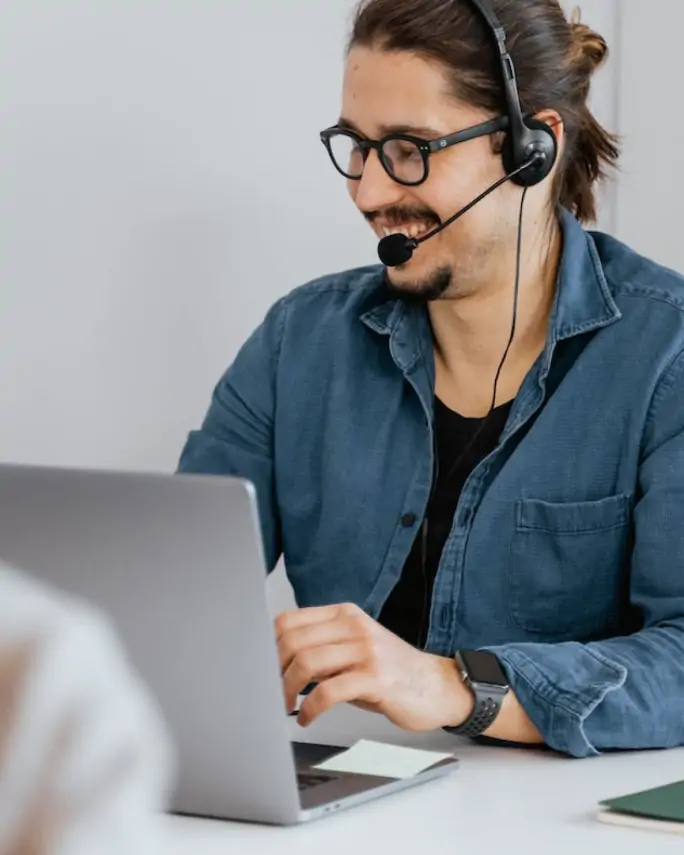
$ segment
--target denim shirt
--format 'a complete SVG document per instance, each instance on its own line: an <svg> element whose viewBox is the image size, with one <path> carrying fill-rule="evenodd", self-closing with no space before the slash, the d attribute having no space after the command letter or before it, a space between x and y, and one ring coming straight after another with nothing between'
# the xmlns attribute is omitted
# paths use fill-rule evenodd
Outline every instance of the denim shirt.
<svg viewBox="0 0 684 855"><path fill-rule="evenodd" d="M571 214L562 210L563 250L546 347L523 381L496 449L472 472L462 492L435 580L426 650L449 657L458 649L488 648L497 654L521 704L550 747L576 757L608 750L674 746L684 743L684 280L607 235L584 230ZM426 509L433 474L434 355L426 306L391 297L384 287L384 267L371 266L325 277L300 287L276 302L218 383L201 428L189 435L178 472L233 474L252 480L256 488L269 571L282 553L299 607L352 601L376 618L401 573Z"/></svg>

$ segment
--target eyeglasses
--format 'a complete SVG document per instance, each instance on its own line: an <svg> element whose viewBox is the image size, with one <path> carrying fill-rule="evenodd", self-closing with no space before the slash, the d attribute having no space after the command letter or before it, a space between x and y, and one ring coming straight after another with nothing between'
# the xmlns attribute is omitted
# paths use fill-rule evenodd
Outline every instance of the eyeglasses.
<svg viewBox="0 0 684 855"><path fill-rule="evenodd" d="M457 144L505 130L508 126L508 117L499 117L434 140L425 140L411 135L399 134L389 134L377 141L365 139L353 131L335 125L321 132L320 137L336 169L347 179L360 181L370 150L376 150L380 161L389 176L398 183L407 186L417 186L426 181L429 175L429 159L431 155Z"/></svg>

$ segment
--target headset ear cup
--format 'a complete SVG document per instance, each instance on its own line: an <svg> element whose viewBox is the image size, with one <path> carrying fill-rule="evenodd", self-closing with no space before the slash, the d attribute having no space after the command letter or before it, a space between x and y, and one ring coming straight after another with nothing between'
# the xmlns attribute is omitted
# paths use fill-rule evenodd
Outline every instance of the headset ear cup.
<svg viewBox="0 0 684 855"><path fill-rule="evenodd" d="M531 187L543 181L552 170L557 158L557 141L552 129L545 122L532 118L525 118L525 132L520 146L515 146L510 131L506 134L502 149L502 158L505 171L509 173L516 169L536 152L541 153L544 157L538 162L528 167L512 179L513 183L525 187ZM520 154L516 156L516 147Z"/></svg>

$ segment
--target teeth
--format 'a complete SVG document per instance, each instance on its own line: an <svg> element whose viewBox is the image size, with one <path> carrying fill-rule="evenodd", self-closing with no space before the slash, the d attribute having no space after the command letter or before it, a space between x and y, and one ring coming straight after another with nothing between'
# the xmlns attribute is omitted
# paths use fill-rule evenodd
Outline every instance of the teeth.
<svg viewBox="0 0 684 855"><path fill-rule="evenodd" d="M428 230L426 226L416 224L409 226L388 228L384 226L383 231L385 237L398 233L410 238L417 238Z"/></svg>

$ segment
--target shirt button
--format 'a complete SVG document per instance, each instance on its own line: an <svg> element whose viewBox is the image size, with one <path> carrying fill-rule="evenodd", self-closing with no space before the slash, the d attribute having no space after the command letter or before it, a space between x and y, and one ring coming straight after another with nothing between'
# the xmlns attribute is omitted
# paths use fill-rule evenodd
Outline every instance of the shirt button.
<svg viewBox="0 0 684 855"><path fill-rule="evenodd" d="M415 525L417 518L415 514L411 513L406 513L408 514L403 515L401 519L401 525L405 528L409 528Z"/></svg>

